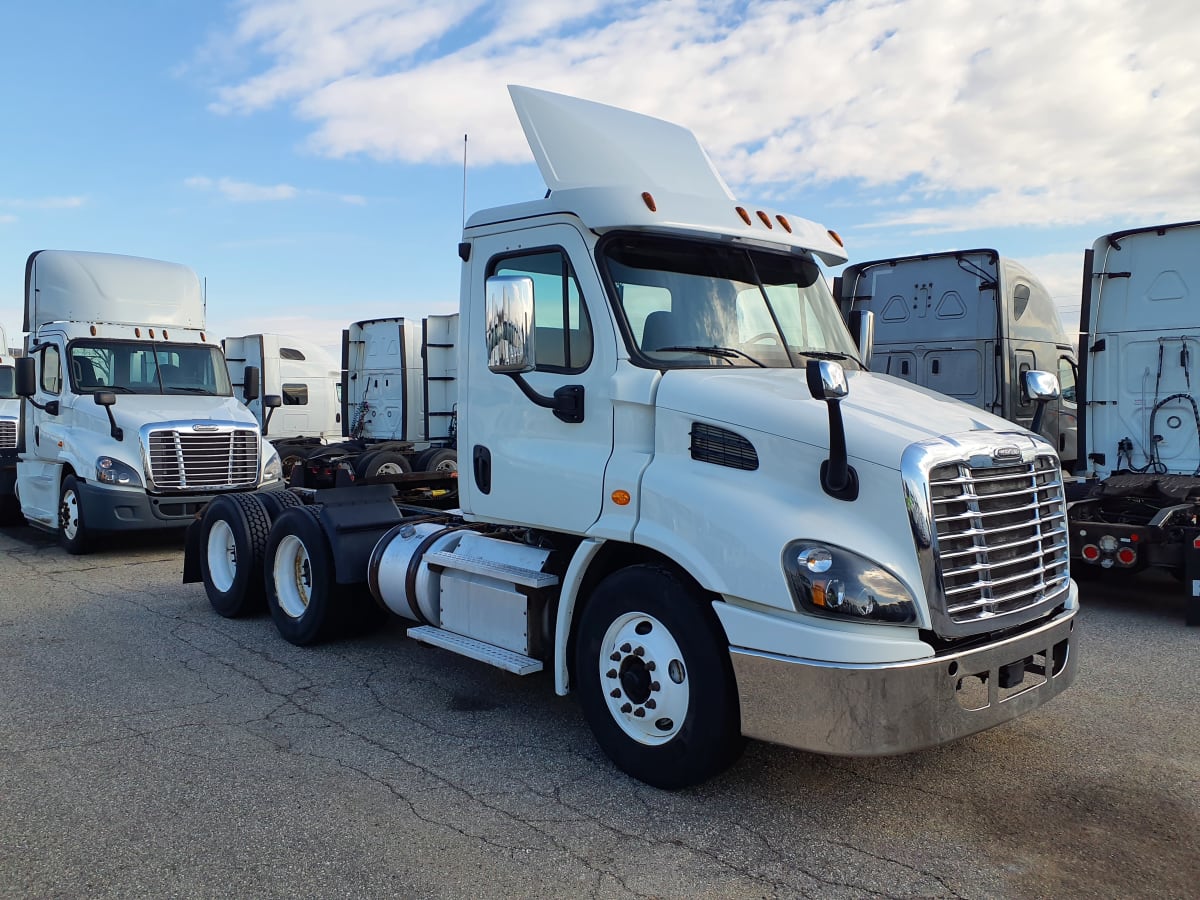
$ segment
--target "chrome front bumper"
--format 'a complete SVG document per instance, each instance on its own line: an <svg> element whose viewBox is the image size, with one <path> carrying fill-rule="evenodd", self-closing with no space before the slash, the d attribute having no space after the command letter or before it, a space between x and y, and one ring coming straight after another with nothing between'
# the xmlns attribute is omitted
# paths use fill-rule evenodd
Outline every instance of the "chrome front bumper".
<svg viewBox="0 0 1200 900"><path fill-rule="evenodd" d="M982 647L909 662L868 665L846 665L813 661L736 648L730 648L741 705L742 731L746 736L801 749L844 756L873 756L899 754L939 745L1011 720L1043 704L1069 686L1075 678L1078 662L1073 608L1036 628ZM1019 677L1022 683L1005 688Z"/></svg>

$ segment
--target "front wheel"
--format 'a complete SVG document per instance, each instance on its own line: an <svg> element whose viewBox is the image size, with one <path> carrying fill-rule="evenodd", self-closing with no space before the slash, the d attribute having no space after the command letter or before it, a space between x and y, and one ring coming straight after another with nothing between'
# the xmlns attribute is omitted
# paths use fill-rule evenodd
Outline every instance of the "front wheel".
<svg viewBox="0 0 1200 900"><path fill-rule="evenodd" d="M63 480L60 490L60 496L58 510L58 534L60 546L72 555L81 555L88 552L88 535L84 519L78 481L75 475L69 473Z"/></svg>
<svg viewBox="0 0 1200 900"><path fill-rule="evenodd" d="M725 770L741 754L740 715L727 643L709 603L672 571L657 565L636 565L611 574L598 585L580 618L574 674L583 712L602 749L617 766L630 775L655 787L677 789L697 784Z"/></svg>

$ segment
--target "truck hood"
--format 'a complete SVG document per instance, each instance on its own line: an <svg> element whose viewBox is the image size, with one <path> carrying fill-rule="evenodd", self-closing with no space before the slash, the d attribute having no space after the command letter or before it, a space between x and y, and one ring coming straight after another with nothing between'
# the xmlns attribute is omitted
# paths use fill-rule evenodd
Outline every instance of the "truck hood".
<svg viewBox="0 0 1200 900"><path fill-rule="evenodd" d="M664 374L657 395L656 406L731 426L769 434L827 450L829 443L827 404L810 396L804 369L749 369L669 370ZM982 430L1029 433L1012 423L940 394L889 376L866 372L846 371L849 394L841 403L849 457L899 470L902 451L912 443L943 435Z"/></svg>
<svg viewBox="0 0 1200 900"><path fill-rule="evenodd" d="M258 429L257 423L249 410L233 397L219 397L192 395L144 395L118 394L116 403L111 407L116 424L135 434L143 425L173 422L207 422L236 423L245 427ZM87 409L90 415L107 424L107 417L103 408L94 404L89 396L81 396L74 401L77 412Z"/></svg>

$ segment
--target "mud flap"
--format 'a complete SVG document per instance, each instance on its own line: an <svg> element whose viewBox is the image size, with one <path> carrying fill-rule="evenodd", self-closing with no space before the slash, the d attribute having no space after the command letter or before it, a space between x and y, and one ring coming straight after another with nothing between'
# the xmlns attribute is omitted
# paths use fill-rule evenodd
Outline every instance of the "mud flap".
<svg viewBox="0 0 1200 900"><path fill-rule="evenodd" d="M197 518L188 526L185 537L185 551L182 584L201 582L203 578L201 563L202 550L201 543L201 518Z"/></svg>
<svg viewBox="0 0 1200 900"><path fill-rule="evenodd" d="M1200 626L1200 532L1194 532L1186 541L1184 547L1184 582L1187 587L1187 595L1185 599L1185 618L1187 626Z"/></svg>

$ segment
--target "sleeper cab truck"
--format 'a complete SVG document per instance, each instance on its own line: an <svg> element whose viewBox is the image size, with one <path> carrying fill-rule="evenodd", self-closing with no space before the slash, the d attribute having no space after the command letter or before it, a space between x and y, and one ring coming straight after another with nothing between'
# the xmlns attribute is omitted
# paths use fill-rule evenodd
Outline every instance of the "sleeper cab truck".
<svg viewBox="0 0 1200 900"><path fill-rule="evenodd" d="M223 492L282 488L279 455L263 441L253 416L233 394L220 346L205 333L204 300L195 272L175 263L103 253L45 250L29 255L25 273L27 355L16 361L16 392L24 399L16 483L23 515L32 525L55 533L68 553L85 553L92 533L146 529L185 528L209 500ZM258 391L254 374L251 394Z"/></svg>
<svg viewBox="0 0 1200 900"><path fill-rule="evenodd" d="M840 239L811 221L736 201L690 131L659 120L561 95L513 86L510 93L550 193L540 200L474 213L463 233L458 354L459 511L439 512L399 504L387 485L288 493L290 508L272 510L250 498L215 502L188 537L184 581L202 581L216 611L237 616L265 602L281 635L297 645L326 639L364 602L409 620L411 638L521 675L548 669L558 694L576 693L600 747L627 774L666 789L697 783L732 764L747 736L833 755L889 755L937 745L1026 714L1066 688L1075 676L1077 590L1069 576L1063 480L1055 447L1036 435L940 394L867 370L869 315L855 345L818 266L845 261ZM1033 373L1029 388L1044 401L1058 392L1053 375Z"/></svg>
<svg viewBox="0 0 1200 900"><path fill-rule="evenodd" d="M304 477L292 482L313 488L333 485L343 471L361 483L386 479L406 481L409 473L433 472L444 476L438 493L453 492L457 462L456 423L458 314L419 318L387 317L356 321L343 331L340 406L343 439L311 452L304 462Z"/></svg>
<svg viewBox="0 0 1200 900"><path fill-rule="evenodd" d="M5 331L0 326L0 524L14 523L19 520L19 506L15 493L18 435L20 416L20 400L15 391L14 357L10 354Z"/></svg>
<svg viewBox="0 0 1200 900"><path fill-rule="evenodd" d="M1069 505L1073 568L1081 574L1128 573L1160 568L1182 581L1187 624L1200 625L1200 324L1194 291L1200 291L1200 221L1126 229L1100 237L1085 254L1080 324L1082 369L1078 386L1081 410L1077 475L1083 479L1082 498Z"/></svg>
<svg viewBox="0 0 1200 900"><path fill-rule="evenodd" d="M1049 292L1027 268L989 248L927 254L856 263L847 267L834 285L844 316L856 311L874 312L874 355L871 369L941 392L1028 428L1039 404L1025 389L1025 372L1043 369L1058 374L1061 397L1045 405L1040 433L1056 446L1067 471L1072 471L1077 447L1075 387L1077 367L1074 337L1068 337Z"/></svg>
<svg viewBox="0 0 1200 900"><path fill-rule="evenodd" d="M226 337L222 342L232 386L236 394L245 393L247 369L260 372L260 395L246 403L267 438L279 454L285 480L294 467L318 448L342 440L341 372L333 356L313 342L290 336L261 333ZM280 399L280 407L269 407L264 401L277 395Z"/></svg>

